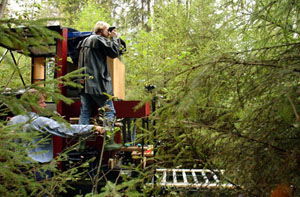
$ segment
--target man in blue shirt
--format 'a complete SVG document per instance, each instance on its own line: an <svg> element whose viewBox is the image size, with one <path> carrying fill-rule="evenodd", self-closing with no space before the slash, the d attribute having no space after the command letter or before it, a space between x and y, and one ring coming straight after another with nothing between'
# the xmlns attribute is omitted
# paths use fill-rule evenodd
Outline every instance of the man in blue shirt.
<svg viewBox="0 0 300 197"><path fill-rule="evenodd" d="M63 123L60 123L50 118L45 117L38 114L40 110L46 108L45 95L41 94L35 89L30 89L22 96L33 97L37 98L37 106L31 106L31 111L24 114L19 115L15 116L9 121L8 125L15 125L22 126L22 132L27 132L38 131L42 133L38 137L34 137L32 141L33 146L31 146L27 151L29 157L33 160L40 163L45 163L50 162L53 158L53 146L52 135L63 137L73 137L77 135L82 135L94 132L94 134L102 134L104 131L103 127L91 125L85 125L75 124L67 125Z"/></svg>

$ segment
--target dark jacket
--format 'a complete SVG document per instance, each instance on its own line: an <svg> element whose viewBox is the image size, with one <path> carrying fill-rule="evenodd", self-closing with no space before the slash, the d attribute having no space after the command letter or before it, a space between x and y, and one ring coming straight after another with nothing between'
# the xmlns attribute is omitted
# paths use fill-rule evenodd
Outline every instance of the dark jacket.
<svg viewBox="0 0 300 197"><path fill-rule="evenodd" d="M77 49L80 50L78 64L78 68L87 67L85 72L88 76L84 79L84 92L89 94L96 95L103 95L104 92L110 95L113 95L112 81L109 69L107 65L107 56L111 58L115 58L119 56L119 45L116 38L111 38L111 40L99 35L91 35L83 40L78 44Z"/></svg>

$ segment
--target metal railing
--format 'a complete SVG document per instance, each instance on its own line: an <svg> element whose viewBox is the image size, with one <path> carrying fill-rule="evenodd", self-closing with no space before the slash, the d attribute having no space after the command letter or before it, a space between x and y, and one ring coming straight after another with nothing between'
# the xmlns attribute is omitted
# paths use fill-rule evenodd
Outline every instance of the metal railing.
<svg viewBox="0 0 300 197"><path fill-rule="evenodd" d="M155 183L163 186L178 187L201 188L231 188L235 187L232 184L228 183L224 183L220 181L220 175L222 175L224 171L222 170L218 170L196 169L156 169L157 182Z"/></svg>

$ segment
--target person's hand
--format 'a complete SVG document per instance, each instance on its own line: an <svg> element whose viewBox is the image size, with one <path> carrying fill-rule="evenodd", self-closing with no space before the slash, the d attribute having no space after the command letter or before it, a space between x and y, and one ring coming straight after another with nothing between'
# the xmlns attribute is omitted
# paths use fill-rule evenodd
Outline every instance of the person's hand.
<svg viewBox="0 0 300 197"><path fill-rule="evenodd" d="M100 126L94 126L93 131L95 135L102 135L104 132L104 128Z"/></svg>

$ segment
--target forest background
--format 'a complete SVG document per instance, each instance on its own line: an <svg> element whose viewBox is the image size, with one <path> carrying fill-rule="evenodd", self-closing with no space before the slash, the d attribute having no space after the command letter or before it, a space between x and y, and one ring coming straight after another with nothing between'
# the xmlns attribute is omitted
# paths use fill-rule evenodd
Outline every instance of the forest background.
<svg viewBox="0 0 300 197"><path fill-rule="evenodd" d="M126 99L136 99L149 100L155 97L159 108L150 116L157 121L152 129L158 131L155 137L152 132L146 132L149 142L159 142L156 167L225 169L224 179L236 186L235 192L251 196L267 196L278 184L293 185L294 195L299 195L300 168L299 117L300 103L299 75L300 69L299 64L300 0L200 0L142 0L138 1L130 0L111 1L91 0L86 1L72 0L48 0L31 2L17 1L19 5L23 6L25 11L15 13L6 0L1 0L1 43L7 42L5 28L16 25L57 24L83 31L91 31L96 21L103 20L117 27L120 35L127 42L128 52L121 58L126 67ZM5 86L8 77L13 68L10 63L1 63L1 85ZM23 73L29 72L30 62L21 59L19 64ZM148 85L155 85L155 89L151 94L144 89ZM15 88L19 86L20 82L11 82ZM127 192L132 192L129 187Z"/></svg>

